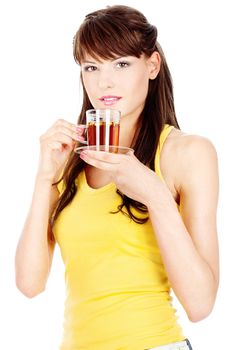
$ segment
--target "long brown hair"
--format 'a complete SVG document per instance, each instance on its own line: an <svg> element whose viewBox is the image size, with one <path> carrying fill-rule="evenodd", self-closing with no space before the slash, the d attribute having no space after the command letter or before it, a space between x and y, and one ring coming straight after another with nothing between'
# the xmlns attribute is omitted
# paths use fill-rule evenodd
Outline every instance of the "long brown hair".
<svg viewBox="0 0 233 350"><path fill-rule="evenodd" d="M84 60L85 54L89 54L96 59L112 59L116 57L130 56L134 56L138 58L143 54L149 58L155 50L160 54L161 62L160 72L154 80L149 80L149 85L148 92L143 111L138 119L138 128L131 145L134 150L135 156L144 164L155 170L154 165L155 154L161 131L166 123L179 128L175 113L172 80L163 51L157 40L157 28L149 23L143 14L133 8L121 5L119 6L109 6L105 9L99 10L88 14L74 37L73 46L73 52L75 61L79 64ZM73 152L70 156L64 170L62 178L65 188L58 201L51 219L51 225L53 225L60 212L70 203L78 190L75 181L80 172L84 169L85 163L80 159L79 155ZM122 203L118 207L115 213L121 212L127 215L136 222L142 224L148 220L147 209L145 205L130 198L117 190L122 199ZM93 107L82 83L83 89L83 103L79 118L79 123L85 123L85 111ZM131 212L132 206L139 213L146 213L138 217Z"/></svg>

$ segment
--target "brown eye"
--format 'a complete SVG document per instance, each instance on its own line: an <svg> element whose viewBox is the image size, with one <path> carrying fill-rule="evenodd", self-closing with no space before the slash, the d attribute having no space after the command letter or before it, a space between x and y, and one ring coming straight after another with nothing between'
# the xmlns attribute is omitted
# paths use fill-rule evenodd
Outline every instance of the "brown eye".
<svg viewBox="0 0 233 350"><path fill-rule="evenodd" d="M117 65L119 68L127 68L129 65L129 63L124 61L120 61L122 62L118 62Z"/></svg>
<svg viewBox="0 0 233 350"><path fill-rule="evenodd" d="M84 71L91 72L96 70L98 68L94 66L85 66L84 69Z"/></svg>

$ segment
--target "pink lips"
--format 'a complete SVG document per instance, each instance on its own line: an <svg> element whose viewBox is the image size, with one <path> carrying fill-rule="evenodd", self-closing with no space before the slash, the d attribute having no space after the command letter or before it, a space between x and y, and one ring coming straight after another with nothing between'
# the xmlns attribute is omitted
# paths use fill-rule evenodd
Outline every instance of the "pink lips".
<svg viewBox="0 0 233 350"><path fill-rule="evenodd" d="M103 105L109 106L114 104L120 100L122 98L118 96L109 95L107 96L102 96L99 100L103 102L105 104Z"/></svg>

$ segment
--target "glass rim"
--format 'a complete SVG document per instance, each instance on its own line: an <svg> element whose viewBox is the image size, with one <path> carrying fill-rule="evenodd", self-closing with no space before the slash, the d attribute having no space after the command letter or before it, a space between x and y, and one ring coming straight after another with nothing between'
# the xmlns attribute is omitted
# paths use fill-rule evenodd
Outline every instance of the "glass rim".
<svg viewBox="0 0 233 350"><path fill-rule="evenodd" d="M121 111L116 109L112 109L106 108L108 109L101 108L93 109L95 108L86 110L86 115L90 115L91 113L91 115L96 114L96 112L100 114L101 116L101 114L105 114L107 112L111 114L109 115L116 115L121 116Z"/></svg>

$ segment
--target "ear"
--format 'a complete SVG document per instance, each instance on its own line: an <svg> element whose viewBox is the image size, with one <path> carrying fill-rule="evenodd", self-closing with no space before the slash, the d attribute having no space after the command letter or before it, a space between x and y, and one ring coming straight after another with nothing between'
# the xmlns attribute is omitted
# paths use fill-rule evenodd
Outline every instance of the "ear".
<svg viewBox="0 0 233 350"><path fill-rule="evenodd" d="M154 79L156 78L160 70L161 60L161 58L158 52L156 51L154 51L152 55L149 57L147 62L148 64L149 79L153 80Z"/></svg>

